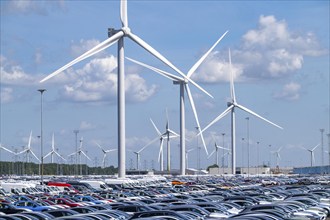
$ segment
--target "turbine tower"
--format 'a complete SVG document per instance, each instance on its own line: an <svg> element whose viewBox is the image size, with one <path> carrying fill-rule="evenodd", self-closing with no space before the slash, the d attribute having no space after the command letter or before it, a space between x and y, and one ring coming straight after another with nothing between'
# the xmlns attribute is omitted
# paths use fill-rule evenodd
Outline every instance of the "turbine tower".
<svg viewBox="0 0 330 220"><path fill-rule="evenodd" d="M103 154L103 161L102 159L103 168L105 168L105 160L108 153L118 150L116 149L112 149L106 150L103 148L102 147L102 146L97 143L96 143L98 147L102 150Z"/></svg>
<svg viewBox="0 0 330 220"><path fill-rule="evenodd" d="M215 47L223 38L228 32L227 30L216 42L197 62L193 65L186 75L186 77L180 77L164 71L157 68L127 57L126 58L131 61L137 64L147 68L173 81L173 84L180 84L179 96L180 106L180 147L181 145L180 152L180 174L185 176L185 148L186 150L185 144L186 140L185 135L185 98L184 93L186 92L194 115L197 126L200 130L200 125L196 109L192 95L189 86L187 79L190 79L192 75L201 64ZM210 94L197 84L193 81L190 80L191 83L199 89L208 95L213 98ZM206 154L208 154L203 135L201 135L201 138Z"/></svg>
<svg viewBox="0 0 330 220"><path fill-rule="evenodd" d="M51 151L47 154L44 156L44 159L48 157L49 156L51 156L51 163L53 163L53 156L54 154L61 158L61 159L65 160L67 159L65 159L56 151L55 150L55 143L54 138L54 134L53 132L52 138L52 142Z"/></svg>
<svg viewBox="0 0 330 220"><path fill-rule="evenodd" d="M190 168L188 166L188 155L192 150L193 152L194 148L192 148L185 151L185 156L186 168Z"/></svg>
<svg viewBox="0 0 330 220"><path fill-rule="evenodd" d="M118 103L118 177L125 177L126 173L125 163L126 161L125 152L126 148L125 139L126 134L125 123L125 93L124 54L124 38L128 37L129 38L148 52L181 75L182 76L189 81L192 82L192 80L188 78L168 60L162 55L147 43L139 37L133 33L128 25L127 6L127 0L120 0L120 16L122 27L118 30L109 29L109 38L105 40L99 44L83 54L77 58L63 66L40 81L43 82L53 77L67 69L75 64L100 52L106 49L111 46L118 41L118 74L117 87L118 93L117 97Z"/></svg>
<svg viewBox="0 0 330 220"><path fill-rule="evenodd" d="M218 116L205 127L200 133L200 134L206 130L215 123L225 116L230 112L231 112L231 142L232 162L231 160L232 165L231 168L232 174L236 174L236 137L235 108L238 108L261 119L281 129L283 129L283 128L268 120L262 117L256 113L249 109L237 103L235 94L234 83L234 77L232 72L231 63L231 58L230 49L229 52L229 59L230 73L231 77L230 84L231 102L227 103L228 108Z"/></svg>

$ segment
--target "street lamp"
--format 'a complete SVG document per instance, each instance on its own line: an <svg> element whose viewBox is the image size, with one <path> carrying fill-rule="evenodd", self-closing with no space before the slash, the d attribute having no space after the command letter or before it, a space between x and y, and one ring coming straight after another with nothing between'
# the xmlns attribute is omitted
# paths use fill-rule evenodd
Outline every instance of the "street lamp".
<svg viewBox="0 0 330 220"><path fill-rule="evenodd" d="M222 165L223 173L222 174L226 173L224 171L224 163L225 157L224 159L225 155L225 149L222 149L223 154L222 157ZM222 147L225 148L224 140L225 136L225 133L222 133L222 145L223 143Z"/></svg>
<svg viewBox="0 0 330 220"><path fill-rule="evenodd" d="M38 89L39 93L40 91L41 99L41 117L40 115L41 119L40 121L41 125L40 139L41 143L40 141L41 149L41 183L43 186L43 158L44 160L43 155L43 93L47 90L45 89Z"/></svg>
<svg viewBox="0 0 330 220"><path fill-rule="evenodd" d="M75 150L76 154L75 161L75 167L74 172L77 176L78 174L78 152L77 154L78 150L78 147L77 136L79 132L79 130L75 130L73 131L75 134Z"/></svg>
<svg viewBox="0 0 330 220"><path fill-rule="evenodd" d="M260 143L258 140L257 145L257 173L259 176L259 143Z"/></svg>
<svg viewBox="0 0 330 220"><path fill-rule="evenodd" d="M322 168L324 165L324 150L323 139L323 135L324 129L320 129L321 135L321 162Z"/></svg>
<svg viewBox="0 0 330 220"><path fill-rule="evenodd" d="M249 117L244 118L247 120L247 142L248 156L248 177L250 173L250 155L249 140Z"/></svg>

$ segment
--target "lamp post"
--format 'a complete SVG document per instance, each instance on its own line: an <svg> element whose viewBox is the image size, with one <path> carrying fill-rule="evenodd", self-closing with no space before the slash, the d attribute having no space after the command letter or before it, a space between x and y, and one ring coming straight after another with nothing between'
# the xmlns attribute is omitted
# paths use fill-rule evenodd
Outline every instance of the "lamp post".
<svg viewBox="0 0 330 220"><path fill-rule="evenodd" d="M328 168L329 166L328 170L328 174L330 174L330 132L328 135L327 133L328 139Z"/></svg>
<svg viewBox="0 0 330 220"><path fill-rule="evenodd" d="M245 138L244 137L240 140L242 140L242 152L241 150L242 154L242 170L243 172L244 164L244 142Z"/></svg>
<svg viewBox="0 0 330 220"><path fill-rule="evenodd" d="M222 165L223 173L221 174L224 174L224 161L225 153L225 149L222 149L223 154L222 159ZM224 142L225 134L226 133L222 133L222 145L223 143L222 147L225 148Z"/></svg>
<svg viewBox="0 0 330 220"><path fill-rule="evenodd" d="M271 170L271 144L269 144L269 167Z"/></svg>
<svg viewBox="0 0 330 220"><path fill-rule="evenodd" d="M321 135L321 162L322 168L324 165L324 150L323 137L324 129L320 129Z"/></svg>
<svg viewBox="0 0 330 220"><path fill-rule="evenodd" d="M250 173L250 150L249 146L250 148L249 143L249 117L244 118L247 120L247 147L248 153L247 158L248 156L247 160L248 158L248 177Z"/></svg>
<svg viewBox="0 0 330 220"><path fill-rule="evenodd" d="M258 140L257 145L257 175L259 175L259 143L260 143Z"/></svg>
<svg viewBox="0 0 330 220"><path fill-rule="evenodd" d="M75 133L75 151L76 153L74 171L75 175L78 175L78 162L77 164L78 160L78 152L77 154L78 150L78 145L77 136L79 132L79 130L75 129L77 130L72 131Z"/></svg>
<svg viewBox="0 0 330 220"><path fill-rule="evenodd" d="M40 123L42 124L40 124L41 130L40 135L41 155L41 183L43 186L43 158L44 160L43 155L43 93L47 90L45 89L38 89L39 93L40 91L41 99L41 113L40 117L41 117Z"/></svg>

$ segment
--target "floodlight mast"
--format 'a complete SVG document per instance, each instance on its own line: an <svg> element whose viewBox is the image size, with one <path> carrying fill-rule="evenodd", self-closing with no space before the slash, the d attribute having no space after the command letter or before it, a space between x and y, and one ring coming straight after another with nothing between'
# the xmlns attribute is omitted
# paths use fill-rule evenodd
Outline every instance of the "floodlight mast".
<svg viewBox="0 0 330 220"><path fill-rule="evenodd" d="M40 123L41 127L40 125L41 131L40 139L41 155L40 157L41 161L41 183L43 186L43 158L44 160L43 155L43 93L47 90L45 89L38 89L39 93L40 91L41 99L41 113L40 117L41 119L40 121L41 125Z"/></svg>

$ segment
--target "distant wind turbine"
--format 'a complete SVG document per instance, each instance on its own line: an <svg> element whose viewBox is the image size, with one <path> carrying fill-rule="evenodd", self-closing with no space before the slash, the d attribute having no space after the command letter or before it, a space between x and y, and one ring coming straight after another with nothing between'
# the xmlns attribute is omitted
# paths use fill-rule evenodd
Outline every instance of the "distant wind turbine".
<svg viewBox="0 0 330 220"><path fill-rule="evenodd" d="M281 151L283 147L281 147L276 151L272 151L273 154L275 154L276 160L276 166L279 167L279 160L281 160L280 151Z"/></svg>
<svg viewBox="0 0 330 220"><path fill-rule="evenodd" d="M190 168L188 166L188 154L195 149L193 148L190 149L185 151L186 167L186 168Z"/></svg>
<svg viewBox="0 0 330 220"><path fill-rule="evenodd" d="M185 104L184 100L185 100L184 96L185 90L189 100L190 104L194 115L197 126L200 132L201 127L199 121L196 108L194 102L189 86L188 82L190 82L195 86L202 91L208 95L213 98L210 94L197 84L190 80L192 75L209 54L222 39L226 35L228 31L226 31L216 42L190 69L185 77L180 77L146 64L130 58L126 57L129 60L137 64L145 67L173 81L174 84L180 84L180 91L179 89L180 96L180 147L181 145L180 152L180 171L181 175L185 175L185 146ZM201 135L201 138L206 154L208 154L203 135Z"/></svg>
<svg viewBox="0 0 330 220"><path fill-rule="evenodd" d="M53 77L77 63L87 58L104 50L112 45L118 41L118 76L117 85L118 93L117 97L118 103L118 177L125 177L125 170L126 172L125 164L126 160L125 153L125 135L126 137L125 130L125 90L124 57L124 38L127 37L129 38L144 49L185 78L189 81L194 84L194 82L189 78L188 78L168 60L162 55L147 43L139 37L133 33L128 25L127 6L127 0L120 0L120 15L122 26L119 30L109 29L109 38L105 40L96 46L62 67L49 75L39 82L43 82Z"/></svg>
<svg viewBox="0 0 330 220"><path fill-rule="evenodd" d="M105 150L102 146L97 143L96 143L98 147L102 150L103 154L103 161L102 159L103 168L105 168L105 160L108 153L112 152L117 150L118 149L113 149Z"/></svg>
<svg viewBox="0 0 330 220"><path fill-rule="evenodd" d="M52 142L51 151L47 154L44 156L44 159L48 157L49 156L51 156L51 163L53 163L53 155L55 154L59 157L64 160L67 160L63 158L59 153L55 151L55 143L54 138L54 134L53 132L52 138Z"/></svg>
<svg viewBox="0 0 330 220"><path fill-rule="evenodd" d="M316 148L320 146L320 144L317 144L314 148L310 149L308 149L304 147L301 147L304 149L308 151L309 153L310 151L311 166L312 167L313 167L315 163L315 159L314 152L316 149Z"/></svg>
<svg viewBox="0 0 330 220"><path fill-rule="evenodd" d="M137 166L136 166L138 171L139 169L140 171L140 155L142 151L146 149L146 147L147 147L151 144L148 144L144 146L139 150L137 151L132 151L136 156L136 158ZM156 141L158 139L157 137Z"/></svg>
<svg viewBox="0 0 330 220"><path fill-rule="evenodd" d="M163 152L163 140L166 139L167 141L167 171L170 171L171 169L171 154L170 143L170 139L176 137L177 137L181 136L169 128L169 120L167 110L166 111L166 120L167 118L166 124L166 128L164 132L162 134L160 131L152 120L153 119L150 119L155 129L159 136L161 142L160 145L159 158L157 159L161 162L160 163L162 162Z"/></svg>
<svg viewBox="0 0 330 220"><path fill-rule="evenodd" d="M211 152L207 158L209 159L214 153L216 153L215 162L218 166L219 168L219 159L218 150L220 149L229 150L229 149L222 147L215 142L215 149Z"/></svg>
<svg viewBox="0 0 330 220"><path fill-rule="evenodd" d="M80 146L78 150L79 151L77 151L73 153L68 155L69 158L71 155L78 155L79 159L79 163L81 166L81 155L84 155L87 159L91 161L91 160L87 155L82 149L83 142L83 138L81 138L80 142Z"/></svg>
<svg viewBox="0 0 330 220"><path fill-rule="evenodd" d="M30 162L29 155L30 154L31 154L35 157L38 162L39 160L39 164L41 162L40 160L35 154L32 150L31 146L32 136L32 132L31 130L29 139L28 144L28 146L22 151L17 154L21 154L26 153L27 161L28 162Z"/></svg>
<svg viewBox="0 0 330 220"><path fill-rule="evenodd" d="M238 108L261 119L281 129L283 129L283 128L272 122L262 117L256 113L249 109L237 103L235 94L234 83L234 77L232 72L231 63L231 58L230 49L229 52L229 61L230 73L231 77L230 84L231 102L227 103L228 108L218 116L205 127L200 133L200 134L206 130L225 116L230 112L231 112L231 144L232 162L231 160L232 165L231 168L232 174L236 174L236 135L235 114L235 108Z"/></svg>

